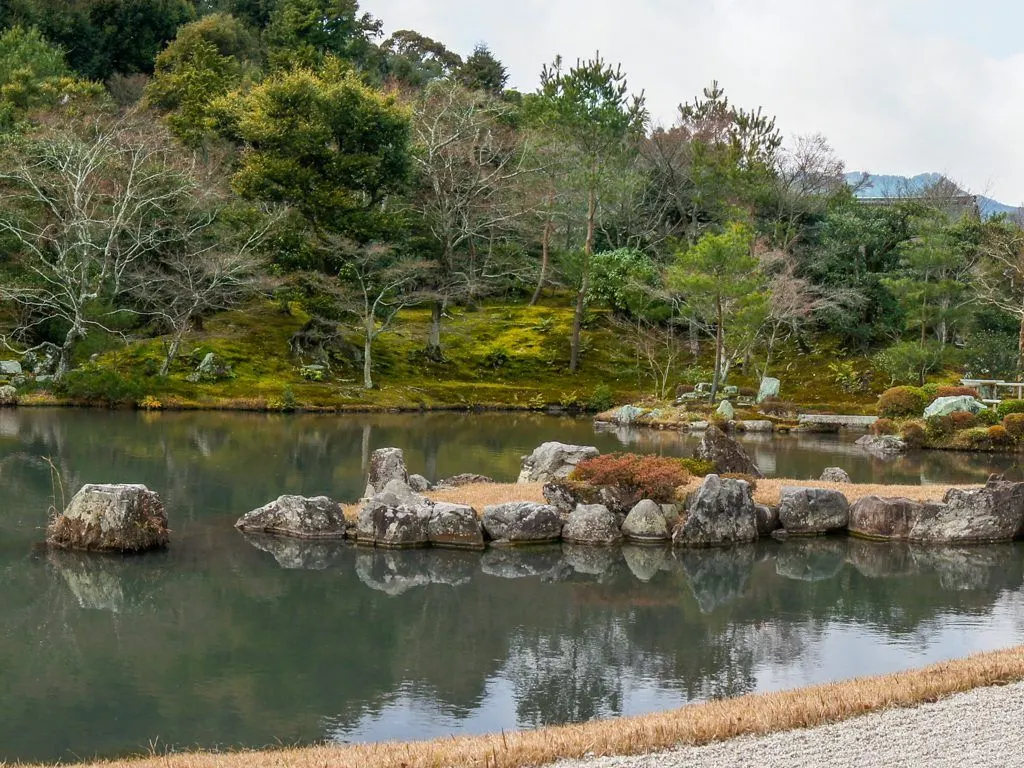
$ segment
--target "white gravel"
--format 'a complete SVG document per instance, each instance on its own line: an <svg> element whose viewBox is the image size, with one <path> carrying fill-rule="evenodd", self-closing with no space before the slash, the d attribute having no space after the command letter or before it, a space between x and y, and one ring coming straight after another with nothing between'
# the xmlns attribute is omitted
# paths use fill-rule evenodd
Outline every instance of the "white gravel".
<svg viewBox="0 0 1024 768"><path fill-rule="evenodd" d="M983 688L917 707L874 713L832 725L755 737L744 737L700 747L689 747L650 755L560 762L556 768L820 768L891 768L924 766L942 768L1003 768L1024 765L1024 683L1001 687Z"/></svg>

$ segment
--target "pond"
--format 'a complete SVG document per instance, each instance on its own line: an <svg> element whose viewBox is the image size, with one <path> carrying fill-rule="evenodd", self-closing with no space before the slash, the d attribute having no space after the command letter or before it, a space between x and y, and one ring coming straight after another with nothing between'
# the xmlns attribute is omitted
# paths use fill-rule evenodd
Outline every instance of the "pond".
<svg viewBox="0 0 1024 768"><path fill-rule="evenodd" d="M922 550L839 538L690 552L630 547L605 551L565 546L523 551L385 553L332 545L245 537L231 528L238 515L284 492L326 493L345 501L360 495L367 452L389 444L404 447L410 468L432 478L468 471L514 480L521 454L550 439L680 455L690 452L691 440L672 433L615 431L595 434L589 421L528 415L479 414L296 416L212 413L156 414L30 409L0 411L0 674L0 760L77 760L165 748L218 747L417 738L551 724L669 708L691 701L895 670L1024 641L1024 546ZM128 559L40 550L48 507L87 482L144 482L164 497L171 520L170 550ZM979 481L994 469L1012 469L1012 459L946 454L918 455L887 463L862 455L847 436L793 436L750 442L750 450L768 473L810 478L829 465L843 466L858 480L913 482Z"/></svg>

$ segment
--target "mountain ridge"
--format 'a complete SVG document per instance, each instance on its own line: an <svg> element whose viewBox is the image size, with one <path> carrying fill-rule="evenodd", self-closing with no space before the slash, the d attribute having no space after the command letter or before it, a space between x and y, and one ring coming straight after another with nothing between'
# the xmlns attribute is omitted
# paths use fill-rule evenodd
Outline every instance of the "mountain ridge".
<svg viewBox="0 0 1024 768"><path fill-rule="evenodd" d="M892 174L873 174L862 171L845 173L845 182L853 188L857 198L884 197L900 197L911 196L946 179L942 174L934 172L918 174L910 177ZM1000 214L1014 215L1022 211L1020 207L1006 204L982 195L976 195L980 211L983 217L987 218Z"/></svg>

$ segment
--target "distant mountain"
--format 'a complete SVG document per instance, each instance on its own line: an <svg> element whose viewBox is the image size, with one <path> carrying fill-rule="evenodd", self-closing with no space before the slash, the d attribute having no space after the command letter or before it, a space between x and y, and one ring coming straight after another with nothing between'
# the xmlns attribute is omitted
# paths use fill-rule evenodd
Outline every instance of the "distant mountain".
<svg viewBox="0 0 1024 768"><path fill-rule="evenodd" d="M845 176L847 184L855 188L856 197L895 197L912 196L942 181L944 177L938 173L925 173L910 177L894 175L870 174L863 172L851 172ZM983 217L987 218L1001 213L1016 214L1019 210L1017 206L1008 205L987 197L978 195L977 197L979 208Z"/></svg>

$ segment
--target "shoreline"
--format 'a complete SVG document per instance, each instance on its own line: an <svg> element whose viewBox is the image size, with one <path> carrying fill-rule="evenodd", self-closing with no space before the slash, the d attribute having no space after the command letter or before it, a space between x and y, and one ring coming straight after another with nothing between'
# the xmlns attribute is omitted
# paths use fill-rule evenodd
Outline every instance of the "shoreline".
<svg viewBox="0 0 1024 768"><path fill-rule="evenodd" d="M500 732L479 736L455 736L419 742L382 742L339 746L327 745L227 752L184 752L79 762L81 768L239 768L302 768L329 765L333 768L477 768L511 768L549 765L560 760L588 760L604 757L658 753L685 746L701 746L744 736L758 736L837 723L875 712L908 708L976 689L1024 681L1024 645L890 674L856 679L785 691L691 704L674 710L525 731ZM25 764L24 768L43 768L43 764Z"/></svg>

